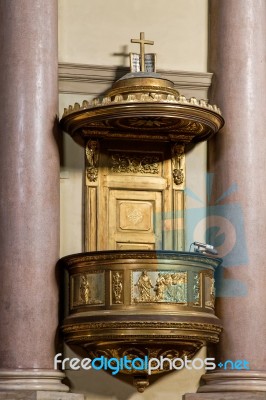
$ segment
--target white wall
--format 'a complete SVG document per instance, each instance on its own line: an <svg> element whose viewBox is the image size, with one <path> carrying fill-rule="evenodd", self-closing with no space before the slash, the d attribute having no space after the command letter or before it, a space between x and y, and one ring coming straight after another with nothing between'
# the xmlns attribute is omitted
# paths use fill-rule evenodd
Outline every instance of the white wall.
<svg viewBox="0 0 266 400"><path fill-rule="evenodd" d="M124 61L121 56L115 56L114 53L134 51L138 51L138 44L130 44L130 38L139 38L139 32L144 31L147 39L154 40L155 46L146 46L158 55L158 68L205 72L207 65L207 0L78 0L59 0L59 62L71 62L87 64L123 65Z"/></svg>

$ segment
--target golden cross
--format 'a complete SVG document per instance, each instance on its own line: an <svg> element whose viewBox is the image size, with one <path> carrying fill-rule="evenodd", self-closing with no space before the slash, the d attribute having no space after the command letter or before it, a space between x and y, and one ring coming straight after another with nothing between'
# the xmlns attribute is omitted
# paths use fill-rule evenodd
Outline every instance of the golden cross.
<svg viewBox="0 0 266 400"><path fill-rule="evenodd" d="M140 49L141 67L141 71L144 72L145 72L145 44L152 45L154 44L154 41L146 40L145 39L145 34L146 33L142 32L140 34L140 39L131 39L131 42L134 43L139 43L140 45Z"/></svg>

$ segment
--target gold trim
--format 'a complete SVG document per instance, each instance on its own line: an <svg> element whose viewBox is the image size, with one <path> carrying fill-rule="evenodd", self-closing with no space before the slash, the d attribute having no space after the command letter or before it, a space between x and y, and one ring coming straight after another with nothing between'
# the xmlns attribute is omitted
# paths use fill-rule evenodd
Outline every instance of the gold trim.
<svg viewBox="0 0 266 400"><path fill-rule="evenodd" d="M99 155L100 152L99 147L99 141L90 139L87 142L85 149L86 159L86 175L89 182L96 182L98 178Z"/></svg>
<svg viewBox="0 0 266 400"><path fill-rule="evenodd" d="M213 258L206 256L192 253L169 251L148 251L144 252L140 251L136 252L132 251L122 252L124 251L112 251L82 253L75 254L63 257L61 261L69 267L74 266L78 263L80 264L93 261L111 261L127 259L132 261L133 259L140 260L152 260L156 259L176 261L204 263L204 267L208 266L211 267L216 267L222 260L218 258Z"/></svg>
<svg viewBox="0 0 266 400"><path fill-rule="evenodd" d="M115 330L124 329L128 330L135 329L140 329L145 328L145 330L153 330L155 336L157 330L163 329L172 330L176 329L181 330L186 330L190 331L194 330L205 331L212 331L216 333L221 333L222 329L217 320L217 324L213 324L200 322L164 322L158 321L154 322L146 321L130 321L130 315L129 317L129 321L123 322L118 321L114 322L99 322L73 323L65 323L62 328L65 333L69 333L81 330L97 330L99 329L104 331L108 329L109 330ZM171 333L175 335L177 333Z"/></svg>

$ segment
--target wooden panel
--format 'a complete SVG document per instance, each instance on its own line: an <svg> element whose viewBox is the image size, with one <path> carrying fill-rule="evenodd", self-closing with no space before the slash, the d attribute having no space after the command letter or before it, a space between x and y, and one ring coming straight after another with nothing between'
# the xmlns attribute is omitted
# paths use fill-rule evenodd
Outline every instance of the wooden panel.
<svg viewBox="0 0 266 400"><path fill-rule="evenodd" d="M154 250L155 248L155 243L123 243L117 242L116 245L116 249L119 250Z"/></svg>
<svg viewBox="0 0 266 400"><path fill-rule="evenodd" d="M161 214L162 200L162 196L161 192L118 190L110 190L109 201L109 225L108 234L109 238L108 245L108 249L114 249L121 248L125 249L125 244L128 248L131 244L135 248L143 249L142 244L147 244L151 247L161 248L162 244Z"/></svg>
<svg viewBox="0 0 266 400"><path fill-rule="evenodd" d="M101 142L97 181L86 180L85 219L85 250L89 251L114 249L121 250L152 250L156 249L175 250L184 250L184 234L183 229L184 207L184 184L178 185L174 184L172 175L173 165L171 158L171 149L169 144L144 143L134 142L120 143L106 140Z"/></svg>

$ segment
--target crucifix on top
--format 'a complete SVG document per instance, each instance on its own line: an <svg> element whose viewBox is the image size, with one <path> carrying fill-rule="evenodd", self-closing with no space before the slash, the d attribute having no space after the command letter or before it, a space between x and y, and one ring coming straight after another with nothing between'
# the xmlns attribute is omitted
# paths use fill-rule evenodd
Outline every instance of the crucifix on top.
<svg viewBox="0 0 266 400"><path fill-rule="evenodd" d="M131 42L140 44L140 54L134 53L130 53L130 64L131 72L156 72L156 54L154 53L146 53L145 55L145 45L153 45L154 41L147 40L146 41L144 32L140 32L140 39L131 39Z"/></svg>

